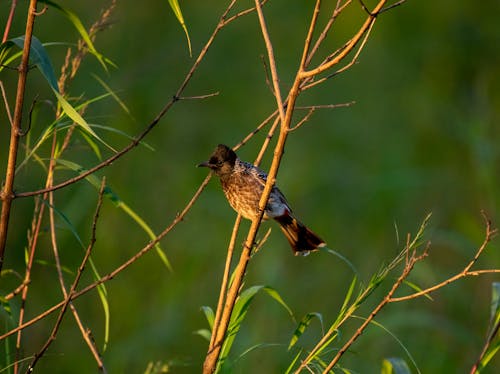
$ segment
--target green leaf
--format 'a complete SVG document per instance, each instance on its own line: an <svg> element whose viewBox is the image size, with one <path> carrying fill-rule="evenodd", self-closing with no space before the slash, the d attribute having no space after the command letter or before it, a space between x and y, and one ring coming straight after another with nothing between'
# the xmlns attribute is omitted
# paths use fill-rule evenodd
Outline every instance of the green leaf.
<svg viewBox="0 0 500 374"><path fill-rule="evenodd" d="M202 306L201 308L204 314L211 329L213 329L214 320L215 318L213 310L208 306Z"/></svg>
<svg viewBox="0 0 500 374"><path fill-rule="evenodd" d="M218 368L223 365L229 353L237 333L245 317L251 303L253 299L258 292L263 290L287 310L287 312L293 316L289 307L287 306L279 295L277 291L270 287L261 285L256 285L245 290L239 295L234 306L231 316L226 338L225 338L218 363Z"/></svg>
<svg viewBox="0 0 500 374"><path fill-rule="evenodd" d="M85 120L78 112L59 92L57 81L50 59L42 43L34 36L33 36L30 49L30 62L37 67L51 87L64 113L71 119L80 126L88 133L98 140L103 144L113 151L116 152L113 148L101 139L92 129ZM22 49L24 45L24 36L11 39L9 42L14 44Z"/></svg>
<svg viewBox="0 0 500 374"><path fill-rule="evenodd" d="M300 357L302 353L302 350L299 350L299 351L294 358L290 364L285 372L285 374L290 374L292 371L295 365Z"/></svg>
<svg viewBox="0 0 500 374"><path fill-rule="evenodd" d="M210 342L211 338L211 331L207 329L200 329L193 332L195 335L199 335L200 336L209 342Z"/></svg>
<svg viewBox="0 0 500 374"><path fill-rule="evenodd" d="M147 233L151 240L156 240L156 235L146 222L122 200L118 196L109 186L106 186L104 190L104 196L112 201L116 207L121 209L128 215ZM64 160L59 158L56 162L80 173L81 173L87 170L81 166L68 160ZM158 255L168 270L173 271L172 267L166 255L160 245L156 242L155 249ZM99 190L102 182L94 175L90 175L84 178L97 189Z"/></svg>
<svg viewBox="0 0 500 374"><path fill-rule="evenodd" d="M358 271L357 270L354 266L346 257L342 255L338 252L325 246L318 249L321 251L323 251L333 255L337 257L348 265L354 273L354 274L359 275Z"/></svg>
<svg viewBox="0 0 500 374"><path fill-rule="evenodd" d="M407 280L405 280L402 282L411 288L415 291L418 292L422 291L422 288L415 284ZM432 301L433 301L433 298L428 294L424 294L423 296L427 298Z"/></svg>
<svg viewBox="0 0 500 374"><path fill-rule="evenodd" d="M399 358L386 358L388 359L384 359L382 365L381 374L411 374L411 372L407 364L403 359Z"/></svg>
<svg viewBox="0 0 500 374"><path fill-rule="evenodd" d="M189 35L179 4L177 0L168 0L171 7L176 17L181 25L183 29L187 39L189 52L190 56L192 56L192 52L191 43Z"/></svg>
<svg viewBox="0 0 500 374"><path fill-rule="evenodd" d="M323 319L321 314L316 312L312 312L306 314L299 323L293 334L292 339L291 339L289 344L288 349L289 350L294 346L306 329L314 318L317 318L320 322L323 327Z"/></svg>
<svg viewBox="0 0 500 374"><path fill-rule="evenodd" d="M275 343L258 343L248 348L240 354L236 360L234 361L237 361L241 359L248 354L257 349L262 348L272 347L281 346L281 344Z"/></svg>
<svg viewBox="0 0 500 374"><path fill-rule="evenodd" d="M146 222L134 211L124 202L120 200L117 206L124 211L144 230L149 236L151 240L156 240L156 235ZM173 269L165 253L162 249L158 243L155 245L155 249L158 255L167 269L172 272Z"/></svg>
<svg viewBox="0 0 500 374"><path fill-rule="evenodd" d="M118 134L130 140L135 140L135 137L128 134L122 131L112 127L100 125L98 124L90 124L91 127L100 129L114 133ZM143 141L141 141L138 143L151 151L155 151L155 148L153 147L149 144Z"/></svg>
<svg viewBox="0 0 500 374"><path fill-rule="evenodd" d="M491 311L490 317L493 325L498 324L500 321L500 282L493 282L492 285L492 292Z"/></svg>
<svg viewBox="0 0 500 374"><path fill-rule="evenodd" d="M416 362L410 352L399 338L387 328L385 326L378 322L374 320L373 319L370 323L380 328L390 335L400 346L405 352L409 359L416 369L418 374L420 374L420 370L419 369ZM392 359L391 358L387 360L392 360L403 361L407 368L407 366L406 362L402 359L398 358ZM353 318L357 318L362 320L366 320L365 318L356 316L353 316ZM396 372L394 373L398 373L400 372Z"/></svg>
<svg viewBox="0 0 500 374"><path fill-rule="evenodd" d="M346 295L344 299L343 304L341 308L340 313L342 319L345 314L346 310L348 309L348 305L351 298L353 294L357 280L357 276L355 276L351 282L350 286Z"/></svg>
<svg viewBox="0 0 500 374"><path fill-rule="evenodd" d="M80 35L80 36L86 44L89 51L91 53L95 56L101 64L106 71L107 69L106 62L110 62L102 56L96 49L86 29L83 24L80 20L77 15L68 9L52 1L48 0L41 0L38 2L44 3L62 12L73 25Z"/></svg>
<svg viewBox="0 0 500 374"><path fill-rule="evenodd" d="M128 107L126 105L116 94L101 78L94 74L91 75L103 86L103 87L115 100L119 105L126 113L130 115L130 111Z"/></svg>
<svg viewBox="0 0 500 374"><path fill-rule="evenodd" d="M59 92L58 87L57 81L51 61L44 47L37 37L32 36L29 59L31 64L36 66L45 78L53 90ZM24 46L24 36L20 36L9 40L22 50Z"/></svg>
<svg viewBox="0 0 500 374"><path fill-rule="evenodd" d="M276 301L284 307L291 317L293 321L294 319L293 313L290 308L284 301L277 291L274 288L267 286L263 288L264 291Z"/></svg>
<svg viewBox="0 0 500 374"><path fill-rule="evenodd" d="M485 350L483 355L477 364L477 373L480 373L488 364L500 349L500 333L499 335L500 327L500 282L492 282L492 294L491 309L490 322L487 335L487 340L485 346Z"/></svg>
<svg viewBox="0 0 500 374"><path fill-rule="evenodd" d="M92 135L93 137L97 139L103 144L116 153L116 150L105 142L96 134L85 120L77 111L58 91L54 90L54 92L57 98L59 103L65 114L81 127L88 133Z"/></svg>

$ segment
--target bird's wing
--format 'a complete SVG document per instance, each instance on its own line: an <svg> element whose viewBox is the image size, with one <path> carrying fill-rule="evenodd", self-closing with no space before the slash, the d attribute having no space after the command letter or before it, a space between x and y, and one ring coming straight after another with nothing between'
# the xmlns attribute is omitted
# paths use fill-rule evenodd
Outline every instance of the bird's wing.
<svg viewBox="0 0 500 374"><path fill-rule="evenodd" d="M265 185L267 180L267 174L266 172L250 163L243 161L240 162L245 165L244 171L247 172L255 177L255 181L256 179L262 187L262 189Z"/></svg>
<svg viewBox="0 0 500 374"><path fill-rule="evenodd" d="M262 187L262 189L264 188L267 181L268 176L266 172L250 163L242 161L240 162L244 163L247 167L246 170L249 170L256 178ZM272 191L274 196L278 196L282 203L283 203L289 207L288 203L284 195L283 194L276 185L274 185Z"/></svg>

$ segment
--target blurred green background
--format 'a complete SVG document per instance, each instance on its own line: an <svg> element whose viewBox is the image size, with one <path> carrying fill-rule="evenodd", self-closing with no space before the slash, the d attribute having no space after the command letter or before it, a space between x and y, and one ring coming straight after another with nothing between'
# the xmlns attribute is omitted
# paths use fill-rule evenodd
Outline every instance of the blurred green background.
<svg viewBox="0 0 500 374"><path fill-rule="evenodd" d="M277 180L298 216L357 268L364 282L399 252L408 232L415 233L426 214L434 213L425 237L432 242L431 256L417 267L410 279L425 288L462 270L484 237L484 223L479 211L485 210L495 223L499 223L500 59L499 1L470 2L446 0L432 3L410 1L380 16L358 63L345 73L302 95L299 105L357 102L349 108L316 111L309 122L290 135ZM185 97L220 92L208 100L178 102L145 140L155 151L140 146L101 172L117 195L148 222L157 233L163 230L185 205L207 173L194 165L206 159L218 143L236 144L274 110L275 102L267 86L261 56L267 55L254 13L224 28L185 91ZM208 327L200 308L203 304L215 308L227 246L235 216L214 178L186 218L161 243L175 270L170 274L153 250L107 284L111 315L110 340L103 358L109 373L142 373L150 360L174 363L173 372L199 372L208 344L193 331ZM118 66L105 73L95 58L87 57L68 92L73 97L95 97L105 91L91 74L103 78L130 108L130 117L112 99L96 102L86 113L87 122L113 127L132 135L138 134L174 94L192 63L182 31L166 1L124 1L118 1L110 28L97 36L95 47ZM422 373L467 372L477 358L483 344L490 311L491 283L499 277L484 276L457 282L432 295L435 300L421 299L388 306L376 319L397 336L413 356ZM275 288L299 318L309 312L321 312L327 327L335 318L354 273L336 257L320 252L304 258L294 257L276 225L265 222L263 229L273 228L268 242L250 264L246 286L262 284ZM261 294L255 300L233 348L236 356L257 343L277 343L245 355L233 368L236 373L282 373L294 355L285 350L296 325L275 301ZM275 51L283 93L291 86L312 9L311 1L288 2L271 0L264 8ZM101 274L111 271L148 243L148 237L132 220L106 200L101 216L93 258ZM96 366L69 312L58 336L38 367L40 373L94 372ZM382 358L406 355L396 341L383 330L372 326L345 357L341 365L360 373L379 372ZM56 204L87 243L97 190L84 181L55 193ZM22 271L28 229L35 200L28 198L14 201L5 268ZM211 33L225 5L214 2L181 2L196 57ZM28 316L33 316L62 299L54 267L38 264L29 290ZM50 9L36 20L35 35L43 42L75 43L79 35L61 13ZM356 1L334 27L319 57L343 44L365 17ZM100 347L103 341L104 317L96 291L75 302ZM59 220L59 245L64 264L75 272L83 252L65 223ZM44 185L44 171L33 161L17 174L16 191L34 190ZM24 338L25 355L34 354L48 336L55 316L26 330ZM64 1L89 28L108 1ZM65 157L88 168L100 162L78 136ZM34 98L55 100L38 72L29 75L26 108ZM498 238L481 257L478 268L499 268ZM242 159L253 161L266 134L262 131L238 152ZM8 123L2 105L0 134L2 175L8 152ZM33 141L53 119L52 109L45 107L30 132ZM321 327L316 320L299 343L307 349L321 336ZM24 34L25 1L19 5L10 37ZM57 74L63 62L66 44L47 47ZM48 232L42 234L37 258L53 263ZM1 76L13 106L16 72L4 70ZM118 150L128 143L124 137L100 131L100 135ZM3 295L19 284L15 277L6 277L1 286ZM365 315L383 294L382 288L358 314ZM3 26L11 2L1 2L0 17ZM485 372L499 372L500 361L497 357ZM353 321L342 334L346 338L359 321ZM245 222L237 243L242 243L249 224ZM73 174L62 170L55 178L61 181ZM273 152L268 152L262 167L268 169ZM40 157L48 157L49 144L40 151ZM254 2L242 1L238 9L249 7ZM81 285L92 281L87 274ZM325 16L332 5L324 4Z"/></svg>

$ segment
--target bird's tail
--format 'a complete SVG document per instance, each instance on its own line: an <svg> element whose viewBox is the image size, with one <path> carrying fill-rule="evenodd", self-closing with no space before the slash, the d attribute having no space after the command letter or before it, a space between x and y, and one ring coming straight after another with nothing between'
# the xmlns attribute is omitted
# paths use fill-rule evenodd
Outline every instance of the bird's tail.
<svg viewBox="0 0 500 374"><path fill-rule="evenodd" d="M302 223L289 213L285 213L284 215L274 218L280 225L280 227L285 235L295 255L300 255L307 256L310 252L326 245L326 244L322 239L309 229Z"/></svg>

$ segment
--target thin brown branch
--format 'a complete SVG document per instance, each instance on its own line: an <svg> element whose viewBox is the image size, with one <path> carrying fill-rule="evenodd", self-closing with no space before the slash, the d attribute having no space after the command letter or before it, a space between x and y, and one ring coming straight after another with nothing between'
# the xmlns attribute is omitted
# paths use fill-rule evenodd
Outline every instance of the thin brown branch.
<svg viewBox="0 0 500 374"><path fill-rule="evenodd" d="M337 0L337 3L334 9L332 14L313 47L309 53L305 63L304 68L306 68L310 63L320 46L323 42L327 36L334 22L340 13L350 4L352 0L348 0L341 4L341 0Z"/></svg>
<svg viewBox="0 0 500 374"><path fill-rule="evenodd" d="M407 0L400 0L396 2L395 3L385 7L378 12L378 14L380 14L392 9L403 4Z"/></svg>
<svg viewBox="0 0 500 374"><path fill-rule="evenodd" d="M35 257L36 245L40 231L40 227L39 227L44 215L44 205L41 205L41 208L39 212L38 219L37 229L34 233L33 240L30 250L28 263L26 267L26 271L24 283L28 285L30 282L32 269ZM22 292L22 307L20 310L18 321L18 325L23 323L24 319L26 301L29 288L26 286ZM45 186L50 186L51 184L54 166L54 158L52 157L49 165L46 182ZM16 352L16 358L18 358L21 350L21 343L22 331L20 330L17 335ZM56 152L57 144L57 131L54 129L51 148L51 156ZM19 369L17 359L14 365L14 372L17 373ZM48 194L44 194L43 199L46 199Z"/></svg>
<svg viewBox="0 0 500 374"><path fill-rule="evenodd" d="M316 344L312 350L309 353L306 358L302 360L300 366L294 373L298 374L305 368L309 368L308 365L318 353L318 352L324 348L328 341L331 341L342 325L353 316L359 305L356 301L347 309L342 318L333 325L330 328ZM411 235L408 233L406 244L402 251L376 276L381 279L385 278L389 272L401 263L404 258L405 262L405 267L403 273L412 261L416 262L421 260L428 254L429 248L428 244L420 256L416 256L416 250L411 251L409 250L417 245L416 239L421 236L418 232L412 242ZM367 287L358 295L357 300L365 300L373 291L375 286L371 285Z"/></svg>
<svg viewBox="0 0 500 374"><path fill-rule="evenodd" d="M447 279L433 286L406 296L391 298L390 302L398 302L417 298L426 295L444 287L462 278L470 276L475 276L488 273L500 273L500 269L470 270L478 260L480 256L497 232L497 229L493 229L491 222L483 211L483 217L485 221L486 227L484 240L477 250L472 260L466 265L462 271Z"/></svg>
<svg viewBox="0 0 500 374"><path fill-rule="evenodd" d="M272 139L277 128L280 122L278 117L276 115L274 122L269 131L259 152L259 153L254 162L254 165L259 166L270 143L271 139Z"/></svg>
<svg viewBox="0 0 500 374"><path fill-rule="evenodd" d="M359 56L365 45L368 39L372 29L374 25L372 22L368 29L365 33L361 42L357 48L356 52L351 61L341 68L325 77L322 78L306 85L301 89L306 90L324 82L325 81L347 70L353 66L358 60Z"/></svg>
<svg viewBox="0 0 500 374"><path fill-rule="evenodd" d="M275 111L270 115L263 121L250 133L240 142L236 145L233 148L234 151L238 150L239 148L245 144L275 117L278 113Z"/></svg>
<svg viewBox="0 0 500 374"><path fill-rule="evenodd" d="M184 96L178 97L178 100L197 100L209 98L220 95L219 94L219 92L215 92L213 93L204 95L192 96Z"/></svg>
<svg viewBox="0 0 500 374"><path fill-rule="evenodd" d="M297 111L298 110L306 110L315 109L313 110L322 109L333 109L343 107L348 107L353 105L357 102L353 101L350 101L350 102L335 104L316 105L302 106L296 106Z"/></svg>
<svg viewBox="0 0 500 374"><path fill-rule="evenodd" d="M5 105L7 117L8 117L11 127L13 127L13 120L11 112L8 101L3 83L4 82L0 81L0 87L2 94L3 100Z"/></svg>
<svg viewBox="0 0 500 374"><path fill-rule="evenodd" d="M497 337L500 330L500 320L496 320L496 322L494 318L491 318L490 323L488 330L489 332L480 354L478 358L474 364L471 369L470 374L478 373L481 365L481 363L489 348Z"/></svg>
<svg viewBox="0 0 500 374"><path fill-rule="evenodd" d="M215 343L216 333L219 329L220 322L224 303L230 276L231 263L232 261L237 235L241 221L242 216L238 214L234 224L228 249L226 258L226 262L224 270L216 312L213 325L211 339L209 345L209 350L211 350Z"/></svg>
<svg viewBox="0 0 500 374"><path fill-rule="evenodd" d="M64 280L62 266L59 255L56 233L55 227L54 206L55 206L53 192L48 193L50 207L49 211L50 233L56 266L61 290L65 299L68 299L68 294ZM101 371L105 371L103 363L97 348L92 340L90 339L86 329L74 304L69 302L69 306L83 338L89 348ZM59 325L62 320L62 316L61 314L59 323L57 323L45 345L35 357L31 365L31 369L36 361L40 359L49 346L56 337ZM102 203L102 197L105 185L105 178L103 178L102 184L99 192L98 205L98 209L96 209L95 217L92 225L93 235L95 235L95 227L97 223L98 210ZM49 187L53 182L54 168L55 168L57 156L53 154L49 165L48 182ZM91 243L95 243L95 237L91 237ZM61 311L62 315L66 309L64 306ZM56 133L54 133L54 138L56 137Z"/></svg>
<svg viewBox="0 0 500 374"><path fill-rule="evenodd" d="M330 69L341 61L354 49L358 42L362 40L363 36L372 26L376 19L376 16L370 15L369 16L356 34L351 40L345 48L333 59L327 62L322 64L315 68L301 73L301 77L303 79L315 76ZM380 0L371 13L375 14L382 9L387 1L385 0Z"/></svg>
<svg viewBox="0 0 500 374"><path fill-rule="evenodd" d="M317 0L314 9L312 19L310 23L309 30L305 40L302 56L300 64L300 70L304 70L308 64L309 58L308 56L312 39L313 34L316 27L317 22L319 14L320 14L321 0Z"/></svg>
<svg viewBox="0 0 500 374"><path fill-rule="evenodd" d="M294 126L289 129L290 133L291 132L297 129L303 125L303 124L309 120L313 113L314 113L315 109L314 107L311 107L306 115Z"/></svg>
<svg viewBox="0 0 500 374"><path fill-rule="evenodd" d="M268 239L271 233L271 229L270 227L266 233L265 233L263 237L255 242L255 246L253 252L252 251L252 256L253 256L261 249Z"/></svg>
<svg viewBox="0 0 500 374"><path fill-rule="evenodd" d="M275 95L273 87L269 73L270 73L268 67L265 57L262 55L260 55L261 60L263 67L265 77L265 81L266 85L273 96Z"/></svg>
<svg viewBox="0 0 500 374"><path fill-rule="evenodd" d="M8 18L6 24L2 40L2 43L4 43L8 40L8 36L10 32L11 26L12 28L12 23L17 5L17 0L12 0Z"/></svg>
<svg viewBox="0 0 500 374"><path fill-rule="evenodd" d="M424 259L427 255L428 248L427 246L423 253L417 256L416 253L416 248L411 252L409 241L406 248L407 256L406 263L401 274L383 299L372 311L357 330L350 338L340 349L324 370L322 374L326 374L331 372L340 359L360 336L375 317L384 307L390 303L392 296L403 282L408 276L416 263Z"/></svg>
<svg viewBox="0 0 500 374"><path fill-rule="evenodd" d="M236 14L224 20L224 25L228 24L243 16L251 13L255 11L257 9L254 7L250 7L252 8L249 8L239 12ZM259 3L262 5L264 5L266 4L268 0L263 0Z"/></svg>
<svg viewBox="0 0 500 374"><path fill-rule="evenodd" d="M96 241L96 231L97 223L103 199L105 185L106 185L104 177L99 191L97 205L92 224L92 230L90 242L87 248L75 278L70 288L69 292L66 292L61 272L59 275L60 280L65 299L51 333L49 337L41 349L35 354L33 359L28 368L27 373L31 373L39 359L42 357L56 337L66 311L68 307L72 305L71 298L74 293L79 282ZM101 371L105 373L106 371L99 355L96 351L94 342L90 340L88 335L84 329L83 331L84 338L92 349L91 350L94 356L97 354L96 360ZM79 322L78 314L74 315ZM58 270L61 268L58 265Z"/></svg>
<svg viewBox="0 0 500 374"><path fill-rule="evenodd" d="M279 79L276 66L276 61L274 55L274 51L273 46L270 39L262 9L261 5L259 0L255 0L255 6L257 13L262 33L266 47L266 50L268 54L269 66L271 74L272 81L274 94L277 104L278 110L280 117L282 125L283 126L285 118L285 113L283 105L283 101L279 84Z"/></svg>
<svg viewBox="0 0 500 374"><path fill-rule="evenodd" d="M0 192L0 198L2 201L2 207L0 215L0 271L2 269L7 238L11 206L14 198L13 190L16 164L22 120L22 116L27 77L29 66L29 57L34 25L37 0L31 0L28 10L23 51L19 67L19 71L15 106L13 120L13 125L10 132L10 138L8 158L4 184L3 188Z"/></svg>

